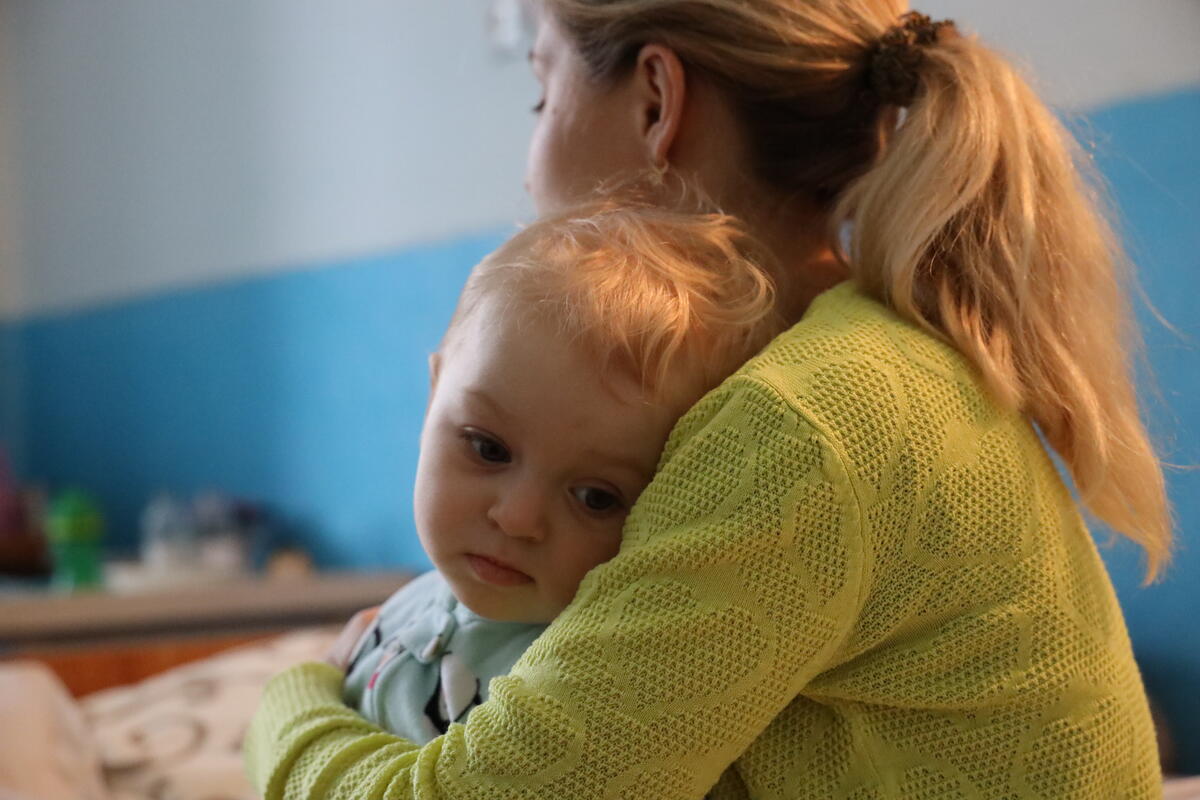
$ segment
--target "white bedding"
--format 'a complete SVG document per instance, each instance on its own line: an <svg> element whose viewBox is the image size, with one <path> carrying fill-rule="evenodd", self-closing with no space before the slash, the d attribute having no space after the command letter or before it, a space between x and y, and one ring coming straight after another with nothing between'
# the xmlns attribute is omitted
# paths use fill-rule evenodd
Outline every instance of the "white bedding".
<svg viewBox="0 0 1200 800"><path fill-rule="evenodd" d="M230 651L168 671L134 685L111 689L74 701L51 672L36 662L0 665L0 800L257 800L243 773L240 745L264 684L272 675L291 664L321 658L337 634L335 629L304 630ZM1167 780L1164 794L1165 800L1200 800L1199 777Z"/></svg>
<svg viewBox="0 0 1200 800"><path fill-rule="evenodd" d="M134 685L105 690L75 702L48 669L28 661L0 667L0 800L255 800L256 796L243 774L241 742L262 688L272 675L293 663L320 658L336 636L336 630L317 629L300 631L236 649L168 671Z"/></svg>
<svg viewBox="0 0 1200 800"><path fill-rule="evenodd" d="M109 796L103 785L98 749L79 708L50 669L36 662L13 662L0 666L0 800L102 800Z"/></svg>

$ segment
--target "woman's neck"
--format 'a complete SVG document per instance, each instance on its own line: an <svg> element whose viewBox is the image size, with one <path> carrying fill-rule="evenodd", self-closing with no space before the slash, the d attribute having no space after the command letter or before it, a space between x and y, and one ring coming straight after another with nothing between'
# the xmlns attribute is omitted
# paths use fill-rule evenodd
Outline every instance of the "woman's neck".
<svg viewBox="0 0 1200 800"><path fill-rule="evenodd" d="M789 322L798 321L816 296L850 277L848 269L836 256L829 238L829 217L812 208L811 204L799 201L779 202L747 204L739 214L750 230L768 249L776 260L780 310Z"/></svg>
<svg viewBox="0 0 1200 800"><path fill-rule="evenodd" d="M752 157L738 112L722 89L700 78L689 84L688 116L672 149L670 163L686 185L701 189L701 196L713 199L721 209L738 217L778 262L779 307L787 321L798 321L814 297L849 277L848 269L835 256L829 234L829 215L812 202L798 197L785 197L764 183L750 168Z"/></svg>

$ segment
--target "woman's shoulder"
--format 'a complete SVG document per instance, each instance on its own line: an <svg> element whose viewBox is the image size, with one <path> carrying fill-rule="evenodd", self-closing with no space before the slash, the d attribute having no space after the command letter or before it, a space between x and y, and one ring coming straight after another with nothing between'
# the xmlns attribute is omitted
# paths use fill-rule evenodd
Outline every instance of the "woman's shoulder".
<svg viewBox="0 0 1200 800"><path fill-rule="evenodd" d="M757 356L749 361L738 373L797 388L825 382L837 374L844 380L854 380L854 373L862 373L861 380L871 380L868 375L878 373L935 383L975 383L977 376L967 360L953 347L904 318L847 280L818 296L800 321L777 337Z"/></svg>
<svg viewBox="0 0 1200 800"><path fill-rule="evenodd" d="M912 323L847 281L816 297L802 320L776 338L734 376L771 386L784 400L818 423L840 430L848 427L882 425L914 413L937 414L944 418L993 419L1003 412L989 396L976 369L957 349Z"/></svg>
<svg viewBox="0 0 1200 800"><path fill-rule="evenodd" d="M948 445L970 447L987 435L999 433L1019 450L1036 447L1036 437L1020 415L1002 408L990 395L973 365L955 348L903 318L847 281L815 299L802 320L779 336L721 386L710 402L725 407L760 407L771 403L779 413L795 416L841 453L853 473L879 473L904 453L937 463L945 457Z"/></svg>

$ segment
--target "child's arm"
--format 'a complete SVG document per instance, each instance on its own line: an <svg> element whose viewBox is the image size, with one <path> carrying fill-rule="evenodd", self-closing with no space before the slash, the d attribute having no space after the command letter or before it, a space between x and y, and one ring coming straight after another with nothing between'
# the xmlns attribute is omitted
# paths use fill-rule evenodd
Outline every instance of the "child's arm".
<svg viewBox="0 0 1200 800"><path fill-rule="evenodd" d="M348 672L351 666L351 661L361 648L363 637L371 627L379 613L380 607L376 606L358 611L347 623L340 633L323 660L343 673Z"/></svg>
<svg viewBox="0 0 1200 800"><path fill-rule="evenodd" d="M508 675L491 681L491 698L424 748L375 729L339 703L340 674L329 665L306 664L278 676L268 687L248 739L248 758L265 798L553 798L650 797L672 800L700 797L814 675L834 661L859 612L864 555L859 507L838 451L769 385L740 377L708 397L681 421L663 459L662 468L630 516L621 553L587 575L574 602L531 647Z"/></svg>

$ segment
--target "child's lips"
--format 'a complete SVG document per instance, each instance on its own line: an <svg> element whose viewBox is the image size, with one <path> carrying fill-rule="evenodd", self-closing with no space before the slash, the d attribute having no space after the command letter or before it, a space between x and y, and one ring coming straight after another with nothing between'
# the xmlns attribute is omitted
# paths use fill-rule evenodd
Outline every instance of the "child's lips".
<svg viewBox="0 0 1200 800"><path fill-rule="evenodd" d="M473 571L480 580L499 586L513 586L532 582L532 577L504 563L490 557L467 553L466 558Z"/></svg>

